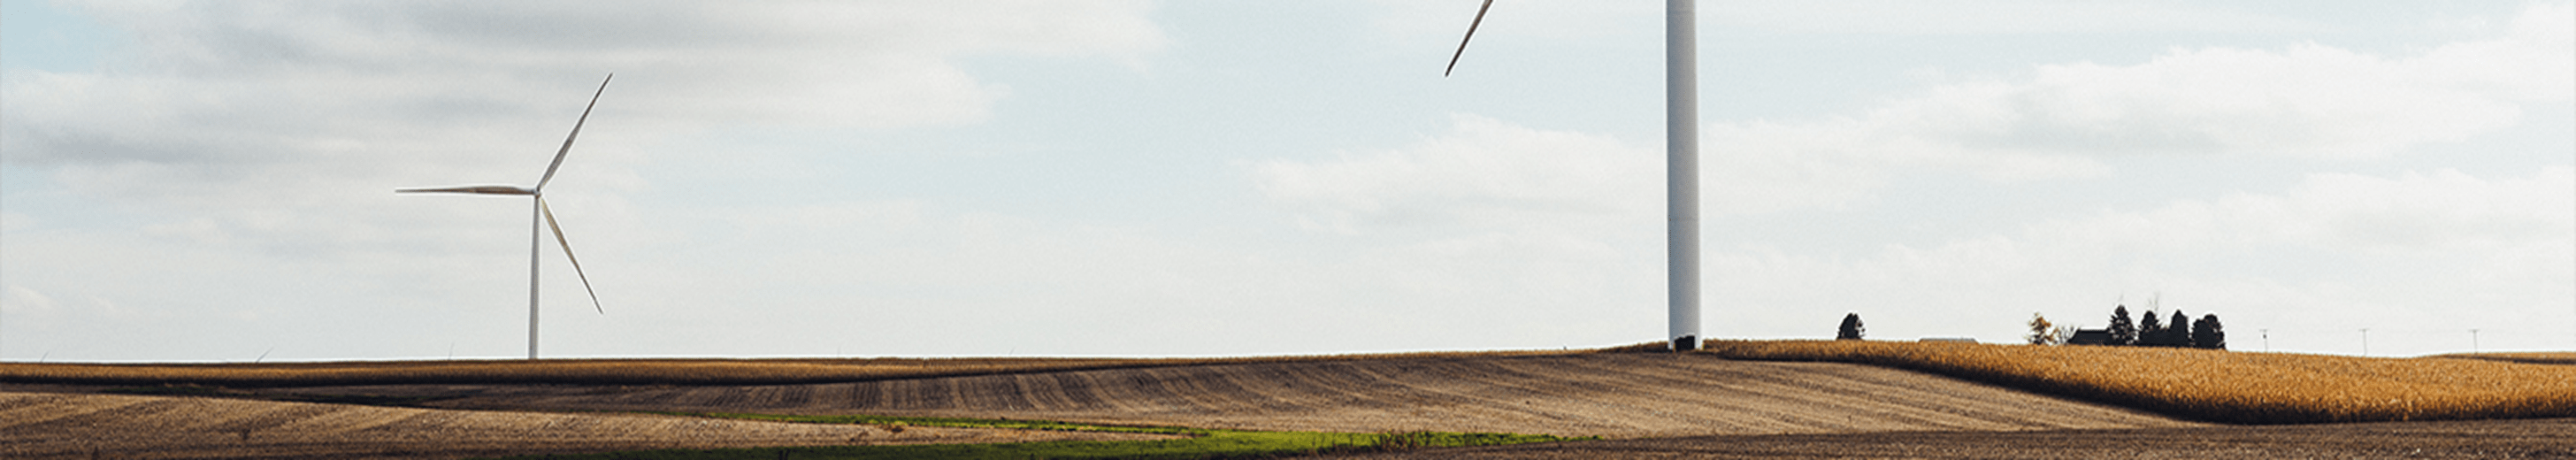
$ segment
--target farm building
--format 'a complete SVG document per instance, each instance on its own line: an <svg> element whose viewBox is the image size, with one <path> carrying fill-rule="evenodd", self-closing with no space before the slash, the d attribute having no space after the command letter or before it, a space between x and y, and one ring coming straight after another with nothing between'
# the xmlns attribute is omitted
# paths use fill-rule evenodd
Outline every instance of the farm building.
<svg viewBox="0 0 2576 460"><path fill-rule="evenodd" d="M2109 345L2110 335L2106 329L2079 329L2070 337L2066 340L2065 344L2076 345Z"/></svg>

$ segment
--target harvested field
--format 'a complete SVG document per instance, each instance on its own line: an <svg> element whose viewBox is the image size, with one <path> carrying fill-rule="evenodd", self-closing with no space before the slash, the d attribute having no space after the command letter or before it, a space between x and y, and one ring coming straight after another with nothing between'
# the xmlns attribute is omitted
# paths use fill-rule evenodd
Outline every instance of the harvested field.
<svg viewBox="0 0 2576 460"><path fill-rule="evenodd" d="M312 363L283 366L0 366L0 457L85 456L104 443L129 456L449 457L458 455L846 443L854 431L870 442L993 442L1015 436L1115 437L1124 435L914 428L897 437L868 426L786 425L645 415L438 410L664 411L997 418L1259 430L1378 432L1420 430L1607 436L1614 441L1424 452L1499 458L1833 456L1938 458L2136 453L2174 457L2568 456L2576 422L2553 414L2576 403L2576 366L2516 363L2568 354L2393 359L2128 347L2044 347L1892 342L1711 342L1707 354L1532 352L1205 359L704 360L430 363ZM2128 404L2209 420L2268 423L2345 419L2523 417L2535 420L2219 427L2086 400ZM115 382L234 382L230 388L154 387L135 390L224 398L104 395L100 379ZM422 406L409 408L294 403L263 398Z"/></svg>
<svg viewBox="0 0 2576 460"><path fill-rule="evenodd" d="M2330 458L2576 458L2576 419L2530 419L2520 420L2463 421L2007 432L1917 432L1656 438L1457 448L1330 457L1354 459L1647 459L1670 458L1719 459L1838 458L1983 459L2006 458L2148 458L2175 459Z"/></svg>
<svg viewBox="0 0 2576 460"><path fill-rule="evenodd" d="M2015 388L2105 402L2203 420L2254 424L2576 417L2576 367L2458 359L2420 358L2380 358L2147 347L2043 346L1854 341L1708 341L1703 353L1731 358L1864 363L1924 371Z"/></svg>
<svg viewBox="0 0 2576 460"><path fill-rule="evenodd" d="M1092 370L801 385L634 388L551 386L388 386L297 389L292 391L450 398L425 403L439 407L625 411L646 410L834 415L854 414L1059 420L1106 424L1172 425L1233 429L1362 432L1422 430L1623 437L1914 430L2010 430L2187 426L2192 424L2120 408L2068 401L1928 375L1863 365L1732 361L1705 355L1639 354L1585 354L1557 356L1436 358L1264 363Z"/></svg>
<svg viewBox="0 0 2576 460"><path fill-rule="evenodd" d="M980 443L1067 439L1113 440L1169 438L1165 435L914 427L895 433L874 426L801 424L632 414L576 414L442 410L187 397L0 392L0 458L452 458L470 456L593 452L649 449L872 444Z"/></svg>
<svg viewBox="0 0 2576 460"><path fill-rule="evenodd" d="M462 384L681 385L822 383L1052 371L1279 362L1317 362L1434 357L1552 355L1594 353L1589 350L1548 350L1213 358L930 358L776 359L603 359L374 361L253 364L88 364L0 363L0 382L26 384L158 385L190 384L230 387L275 387L389 384Z"/></svg>

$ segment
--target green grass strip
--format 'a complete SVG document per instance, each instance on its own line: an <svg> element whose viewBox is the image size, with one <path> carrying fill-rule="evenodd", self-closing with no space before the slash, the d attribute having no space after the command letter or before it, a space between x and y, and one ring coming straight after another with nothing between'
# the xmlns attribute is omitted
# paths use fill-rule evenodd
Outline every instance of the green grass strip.
<svg viewBox="0 0 2576 460"><path fill-rule="evenodd" d="M809 423L864 424L897 427L906 426L1146 433L1191 436L1183 439L1132 441L1058 441L988 444L861 445L722 449L682 449L506 457L517 459L650 459L654 460L753 459L1153 459L1261 458L1315 453L1401 450L1417 448L1515 444L1590 439L1537 435L1483 433L1419 432L1377 434L1286 431L1255 431L1097 425L1028 420L869 416L813 416L725 413L665 413L675 415Z"/></svg>
<svg viewBox="0 0 2576 460"><path fill-rule="evenodd" d="M806 423L946 427L965 428L988 428L1069 431L1112 432L1190 435L1202 435L1215 430L1173 427L1124 426L1085 424L1036 420L880 416L872 415L831 415L825 416L730 413L653 412L668 415L693 416Z"/></svg>

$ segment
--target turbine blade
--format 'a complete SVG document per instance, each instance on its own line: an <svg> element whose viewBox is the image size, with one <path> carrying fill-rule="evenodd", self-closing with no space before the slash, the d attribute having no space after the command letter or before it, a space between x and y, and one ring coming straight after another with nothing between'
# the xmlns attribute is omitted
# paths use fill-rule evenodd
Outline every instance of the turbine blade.
<svg viewBox="0 0 2576 460"><path fill-rule="evenodd" d="M545 218L546 222L566 254L584 285L586 291L594 302L594 307L599 313L604 314L604 310L580 266L561 229L541 195L537 199L539 209Z"/></svg>
<svg viewBox="0 0 2576 460"><path fill-rule="evenodd" d="M449 193L472 194L523 195L531 195L532 191L511 186L489 185L481 185L477 186L461 186L430 188L396 189L395 193Z"/></svg>
<svg viewBox="0 0 2576 460"><path fill-rule="evenodd" d="M532 190L541 191L556 173L573 143L586 119L610 80L614 80L611 72L596 92L592 101L585 108L584 112L550 164L540 181Z"/></svg>
<svg viewBox="0 0 2576 460"><path fill-rule="evenodd" d="M1466 48L1474 33L1480 25L1482 20L1494 0L1484 0L1484 1L1461 42L1448 66L1444 71L1444 78L1450 75Z"/></svg>

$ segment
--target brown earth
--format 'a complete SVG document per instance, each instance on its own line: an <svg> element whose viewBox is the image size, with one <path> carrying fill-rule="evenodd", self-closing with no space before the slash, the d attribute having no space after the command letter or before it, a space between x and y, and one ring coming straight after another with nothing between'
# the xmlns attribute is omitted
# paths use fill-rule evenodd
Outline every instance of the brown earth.
<svg viewBox="0 0 2576 460"><path fill-rule="evenodd" d="M715 385L763 385L842 382L1126 368L1255 363L1317 362L1442 357L1473 357L1588 354L1597 350L1511 350L1494 351L1199 358L812 358L736 359L604 359L353 361L281 363L0 363L0 382L18 384L119 385L201 385L237 388L407 384Z"/></svg>
<svg viewBox="0 0 2576 460"><path fill-rule="evenodd" d="M1396 458L1659 458L1856 457L1955 458L2143 456L2176 458L2576 457L2576 419L2222 427L1883 367L1839 363L1739 361L1689 354L1574 354L1541 356L1431 356L1101 368L782 385L658 386L499 384L426 384L260 388L212 391L228 398L98 395L103 386L0 384L0 458L86 457L102 446L121 446L112 457L438 457L668 448L732 447L901 442L1003 442L1016 436L1117 435L912 428L899 437L870 426L786 424L628 414L512 412L517 411L666 411L945 416L1276 430L1367 432L1418 430L1603 435L1613 440L1424 451L1383 455ZM258 398L349 398L434 407L403 408L263 401Z"/></svg>
<svg viewBox="0 0 2576 460"><path fill-rule="evenodd" d="M1892 458L1925 459L2072 458L2242 459L2339 458L2576 458L2576 419L2549 419L2121 429L2117 430L1909 432L1695 437L1611 440L1441 449L1331 457L1357 459L1661 459Z"/></svg>
<svg viewBox="0 0 2576 460"><path fill-rule="evenodd" d="M1734 361L1703 355L1641 354L1589 354L1556 356L1434 358L1320 362L1266 363L1092 370L824 384L639 388L481 385L327 387L291 390L323 393L453 397L423 404L453 408L631 411L639 410L833 415L856 414L1056 420L1108 424L1167 425L1230 429L1369 432L1420 430L1628 437L1926 430L2020 430L2194 426L2198 424L2115 407L2064 400L1923 374L1855 364Z"/></svg>
<svg viewBox="0 0 2576 460"><path fill-rule="evenodd" d="M896 433L877 426L804 424L633 414L600 414L446 410L250 400L227 398L0 392L0 458L440 458L657 449L876 444L983 443L1071 439L1100 440L1162 439L1170 436L1137 434L911 427Z"/></svg>

